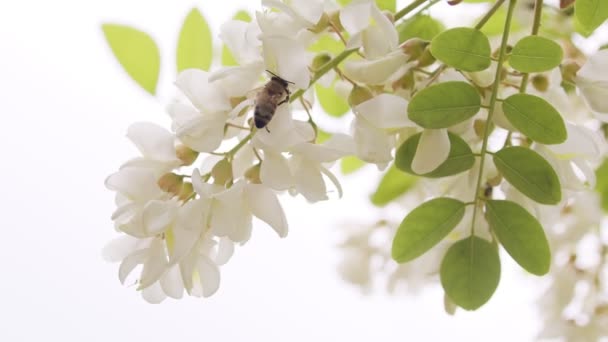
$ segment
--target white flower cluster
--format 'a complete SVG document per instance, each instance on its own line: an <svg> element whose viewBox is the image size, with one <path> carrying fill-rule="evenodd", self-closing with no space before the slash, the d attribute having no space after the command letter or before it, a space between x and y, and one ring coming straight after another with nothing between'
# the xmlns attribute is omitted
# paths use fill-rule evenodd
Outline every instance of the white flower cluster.
<svg viewBox="0 0 608 342"><path fill-rule="evenodd" d="M312 55L306 49L317 37L310 29L336 8L326 8L323 1L304 1L285 3L265 0L264 4L282 10L257 12L255 21L248 23L236 20L226 22L221 28L220 38L231 50L240 66L224 68L211 73L193 69L179 73L176 84L188 101L171 103L168 110L172 120L172 133L152 123L136 123L130 127L127 136L141 152L141 156L124 163L119 171L107 177L106 186L116 192L116 210L112 216L116 229L124 235L109 244L103 252L108 260L120 262L119 277L122 283L137 269L136 284L146 301L157 303L168 297L181 298L185 290L188 295L208 297L217 291L220 279L219 266L227 262L233 253L235 243L244 244L251 236L253 215L266 223L281 237L287 236L288 224L276 194L283 191L304 196L310 203L328 199L326 177L341 191L338 181L328 168L335 161L354 152L355 144L349 135L336 134L322 144L316 144L316 127L313 123L292 119L292 107L288 102L271 99L276 109L268 113L273 116L265 129L255 130L250 127L252 110L258 103L250 98L251 93L266 91L259 82L266 69L293 84L293 88L306 90L310 84ZM308 110L309 101L302 101L304 109Z"/></svg>

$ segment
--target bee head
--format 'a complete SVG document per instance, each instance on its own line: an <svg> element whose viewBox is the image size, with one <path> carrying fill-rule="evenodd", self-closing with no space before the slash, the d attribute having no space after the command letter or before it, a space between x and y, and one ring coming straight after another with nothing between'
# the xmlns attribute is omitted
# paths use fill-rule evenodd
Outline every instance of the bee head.
<svg viewBox="0 0 608 342"><path fill-rule="evenodd" d="M268 70L266 70L268 73L272 75L271 80L277 82L279 82L283 87L287 88L288 86L288 84L295 84L292 82L288 81L284 79L272 72Z"/></svg>

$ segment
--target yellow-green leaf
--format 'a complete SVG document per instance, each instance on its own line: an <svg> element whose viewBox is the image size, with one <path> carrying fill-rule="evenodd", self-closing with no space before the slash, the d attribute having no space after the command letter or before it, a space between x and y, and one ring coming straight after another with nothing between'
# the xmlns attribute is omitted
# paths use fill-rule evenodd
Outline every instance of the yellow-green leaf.
<svg viewBox="0 0 608 342"><path fill-rule="evenodd" d="M476 236L472 236L457 242L449 248L444 257L440 267L440 280L445 292L454 303L466 310L474 310L480 307L490 299L495 291L500 280L501 266L497 248L487 241Z"/></svg>
<svg viewBox="0 0 608 342"><path fill-rule="evenodd" d="M576 17L579 21L587 30L592 31L599 27L608 17L608 1L604 0L577 0L575 3L575 13Z"/></svg>
<svg viewBox="0 0 608 342"><path fill-rule="evenodd" d="M431 43L431 52L434 57L442 62L459 70L471 72L485 70L491 65L491 48L489 40L486 35L479 31L468 27L458 27L442 32L433 39Z"/></svg>
<svg viewBox="0 0 608 342"><path fill-rule="evenodd" d="M191 68L196 68L204 70L208 70L211 64L213 55L212 45L212 38L210 29L202 14L198 9L194 8L189 13L185 19L180 32L178 42L176 55L177 67L177 72Z"/></svg>
<svg viewBox="0 0 608 342"><path fill-rule="evenodd" d="M561 186L557 174L548 162L536 152L528 148L517 146L504 148L495 153L493 160L497 168L508 182L525 195L535 201L542 204L558 204L561 200Z"/></svg>
<svg viewBox="0 0 608 342"><path fill-rule="evenodd" d="M315 84L315 90L317 97L322 109L331 116L336 117L340 117L347 113L350 109L346 99L337 94L335 87L335 80L329 88L324 87L319 84Z"/></svg>
<svg viewBox="0 0 608 342"><path fill-rule="evenodd" d="M563 57L563 52L561 46L553 40L537 36L528 36L518 41L513 47L509 61L510 65L515 69L524 73L548 71L560 65Z"/></svg>
<svg viewBox="0 0 608 342"><path fill-rule="evenodd" d="M371 202L377 206L383 206L406 193L414 186L417 180L417 177L401 172L393 165L388 170L382 178L376 190L371 197Z"/></svg>
<svg viewBox="0 0 608 342"><path fill-rule="evenodd" d="M481 97L475 88L467 82L457 81L451 81L433 85L422 90L416 93L408 105L408 115L410 119L422 127L431 129L446 128L461 122L475 115L481 109Z"/></svg>
<svg viewBox="0 0 608 342"><path fill-rule="evenodd" d="M465 211L465 203L452 198L443 197L430 200L417 207L408 214L401 223L393 240L392 249L392 258L399 263L410 261L420 256L433 247L449 234L458 224L463 218Z"/></svg>
<svg viewBox="0 0 608 342"><path fill-rule="evenodd" d="M114 24L103 24L102 29L107 41L111 48L115 56L129 76L135 81L144 89L151 94L155 94L160 68L160 52L154 40L147 34L132 27Z"/></svg>
<svg viewBox="0 0 608 342"><path fill-rule="evenodd" d="M340 164L340 169L343 174L349 174L354 172L360 169L367 164L365 162L358 158L354 156L347 156L343 158L342 157Z"/></svg>
<svg viewBox="0 0 608 342"><path fill-rule="evenodd" d="M567 130L563 119L559 112L548 102L540 97L528 94L514 94L503 101L502 107L505 115L511 124L531 139L540 143L547 144L556 144L563 143L567 138Z"/></svg>
<svg viewBox="0 0 608 342"><path fill-rule="evenodd" d="M505 249L518 264L529 272L536 275L545 275L549 270L551 262L551 255L548 242L544 232L543 228L536 218L525 209L515 202L504 200L491 200L486 202L486 217L492 229Z"/></svg>

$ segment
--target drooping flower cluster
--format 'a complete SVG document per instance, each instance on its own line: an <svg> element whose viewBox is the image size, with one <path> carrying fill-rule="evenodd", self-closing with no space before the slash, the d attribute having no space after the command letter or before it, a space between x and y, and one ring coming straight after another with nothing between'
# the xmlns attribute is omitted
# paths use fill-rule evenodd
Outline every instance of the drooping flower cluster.
<svg viewBox="0 0 608 342"><path fill-rule="evenodd" d="M560 314L547 316L554 321L571 302L560 297L581 281L589 287L587 318L576 322L583 327L605 321L605 286L584 277L605 273L606 242L601 234L599 202L592 190L597 182L595 170L607 152L604 138L597 130L605 120L608 54L602 50L586 58L571 41L572 31L543 33L567 42L562 46L539 34L542 1L498 1L494 6L507 6L505 28L499 40L490 39L480 30L497 11L492 7L474 28L462 27L447 30L424 11L438 1L415 1L403 11L381 10L375 0L353 0L342 6L326 0L262 0L264 7L251 22L231 20L222 25L219 36L238 64L209 72L192 68L179 73L175 84L185 97L168 105L172 132L151 123L135 123L127 133L142 155L127 162L105 181L108 188L116 192L115 229L124 234L105 249L108 259L121 262L118 275L123 284L132 273L145 299L157 303L168 297L211 296L219 287L219 267L230 259L236 245L249 241L254 215L285 238L289 227L278 197L282 192L301 196L312 203L328 199L329 187L343 191L330 166L345 157L353 156L386 172L372 200L377 204L397 203L411 213L394 220L388 213L371 226L349 234L342 247L346 255L339 269L345 279L370 290L375 273L386 272L390 291L404 284L413 290L440 279L449 308L477 309L491 297L500 279L499 245L528 272L538 275L548 274L556 281L544 298ZM345 102L352 113L349 134L325 132L311 111L327 103L327 96L316 85L335 88L328 102ZM601 262L583 271L576 265L578 242L588 235L590 227L595 228ZM272 76L289 85L280 97L264 87ZM271 118L267 125L256 130L255 115ZM512 18L530 15L519 22L521 31L515 32ZM556 21L563 19L557 11L548 16ZM414 29L425 24L429 31Z"/></svg>

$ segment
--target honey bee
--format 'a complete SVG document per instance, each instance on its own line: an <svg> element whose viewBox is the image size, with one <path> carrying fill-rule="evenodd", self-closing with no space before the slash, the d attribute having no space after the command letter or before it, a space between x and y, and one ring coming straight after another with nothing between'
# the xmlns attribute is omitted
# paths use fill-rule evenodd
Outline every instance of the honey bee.
<svg viewBox="0 0 608 342"><path fill-rule="evenodd" d="M259 129L264 128L269 132L267 126L273 117L278 106L289 101L291 93L288 88L289 83L294 84L291 82L287 81L275 74L267 70L268 73L272 75L271 79L256 96L255 104L254 117L255 126Z"/></svg>

